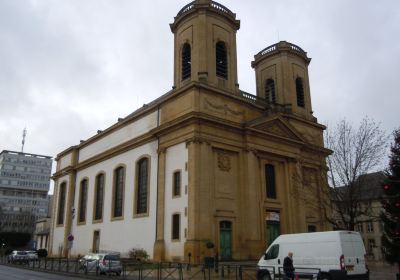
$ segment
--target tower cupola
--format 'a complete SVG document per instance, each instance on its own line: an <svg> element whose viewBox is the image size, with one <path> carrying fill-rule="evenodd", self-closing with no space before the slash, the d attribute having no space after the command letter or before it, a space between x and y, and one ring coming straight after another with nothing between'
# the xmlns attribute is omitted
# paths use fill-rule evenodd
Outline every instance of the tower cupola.
<svg viewBox="0 0 400 280"><path fill-rule="evenodd" d="M255 55L251 65L255 69L256 79L256 88L257 96L267 101L272 107L282 105L287 108L291 108L290 111L297 115L310 120L315 119L312 115L311 99L310 92L308 70L308 66L311 60L303 49L291 43L285 41L281 41L264 49Z"/></svg>
<svg viewBox="0 0 400 280"><path fill-rule="evenodd" d="M216 2L208 0L197 0L188 4L181 9L170 25L171 30L174 34L174 87L179 88L192 81L200 82L232 92L236 91L238 86L237 79L236 35L236 31L240 28L240 21L236 19L236 15L226 7Z"/></svg>

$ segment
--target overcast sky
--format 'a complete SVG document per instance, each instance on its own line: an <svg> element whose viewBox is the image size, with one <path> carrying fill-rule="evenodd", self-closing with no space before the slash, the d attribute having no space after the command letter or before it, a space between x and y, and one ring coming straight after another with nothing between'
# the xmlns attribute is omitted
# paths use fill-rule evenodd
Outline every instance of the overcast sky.
<svg viewBox="0 0 400 280"><path fill-rule="evenodd" d="M104 129L116 122L118 118L125 116L171 89L173 81L173 37L169 25L177 13L188 1L155 0L151 1L123 0L0 0L0 150L20 150L24 126L28 130L24 152L55 156L65 149L95 134L98 129ZM400 125L400 86L395 82L400 82L400 0L369 1L365 0L278 0L222 0L219 2L232 10L241 21L241 27L237 34L239 84L242 90L255 94L255 75L250 63L256 53L264 48L281 40L285 40L298 45L305 50L312 59L309 69L311 93L314 114L321 123L333 123L344 118L357 124L365 115L374 118L388 134Z"/></svg>

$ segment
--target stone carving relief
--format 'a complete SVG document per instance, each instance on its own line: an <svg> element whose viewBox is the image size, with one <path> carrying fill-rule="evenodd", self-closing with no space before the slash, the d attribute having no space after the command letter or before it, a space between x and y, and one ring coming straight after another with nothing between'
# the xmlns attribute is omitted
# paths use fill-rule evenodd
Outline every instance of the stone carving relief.
<svg viewBox="0 0 400 280"><path fill-rule="evenodd" d="M213 109L219 113L224 113L222 114L226 115L229 113L233 115L239 116L243 116L244 115L244 111L236 111L232 109L226 104L218 105L214 104L205 98L205 102L204 105L205 109Z"/></svg>
<svg viewBox="0 0 400 280"><path fill-rule="evenodd" d="M229 155L227 153L219 152L218 155L218 168L222 171L229 172L231 168L231 163Z"/></svg>

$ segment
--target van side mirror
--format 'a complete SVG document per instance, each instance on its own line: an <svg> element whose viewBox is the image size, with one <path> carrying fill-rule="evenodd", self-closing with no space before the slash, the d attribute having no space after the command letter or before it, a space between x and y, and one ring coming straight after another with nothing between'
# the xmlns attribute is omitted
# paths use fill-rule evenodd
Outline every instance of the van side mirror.
<svg viewBox="0 0 400 280"><path fill-rule="evenodd" d="M265 253L264 256L264 260L267 260L267 253Z"/></svg>

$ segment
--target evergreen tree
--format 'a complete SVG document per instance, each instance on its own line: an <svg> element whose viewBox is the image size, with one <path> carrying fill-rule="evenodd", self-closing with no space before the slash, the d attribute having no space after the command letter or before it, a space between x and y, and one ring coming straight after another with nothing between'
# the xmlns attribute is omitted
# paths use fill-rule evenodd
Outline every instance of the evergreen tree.
<svg viewBox="0 0 400 280"><path fill-rule="evenodd" d="M382 238L382 245L385 258L389 263L397 263L400 271L400 128L394 132L394 142L391 147L391 154L389 158L389 167L386 173L387 177L384 182L383 187L385 196L383 200L383 206L385 210L382 213L382 220L384 224L384 230Z"/></svg>

